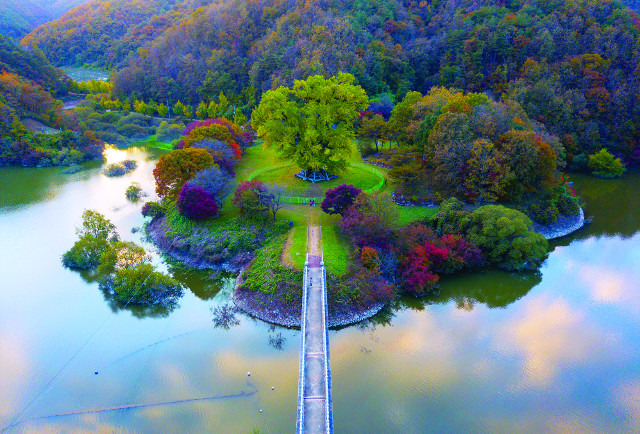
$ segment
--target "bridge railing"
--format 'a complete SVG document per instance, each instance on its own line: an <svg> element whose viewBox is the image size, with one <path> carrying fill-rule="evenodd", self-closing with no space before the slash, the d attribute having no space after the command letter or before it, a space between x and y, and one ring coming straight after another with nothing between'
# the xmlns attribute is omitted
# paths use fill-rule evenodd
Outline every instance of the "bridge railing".
<svg viewBox="0 0 640 434"><path fill-rule="evenodd" d="M307 251L304 269L303 278L302 311L301 314L301 338L299 370L298 393L298 410L296 427L297 429L297 433L302 434L304 426L304 401L305 379L305 369L306 363L305 359L306 337L306 321L307 301L308 279L309 269L308 253L309 227L307 227Z"/></svg>
<svg viewBox="0 0 640 434"><path fill-rule="evenodd" d="M324 362L325 374L325 407L326 411L325 416L325 425L328 433L333 433L333 422L332 399L331 373L329 348L328 325L328 314L326 278L326 271L324 261L322 261L321 266L323 278L323 293L324 297L323 306L324 328L323 343L323 349L325 358Z"/></svg>

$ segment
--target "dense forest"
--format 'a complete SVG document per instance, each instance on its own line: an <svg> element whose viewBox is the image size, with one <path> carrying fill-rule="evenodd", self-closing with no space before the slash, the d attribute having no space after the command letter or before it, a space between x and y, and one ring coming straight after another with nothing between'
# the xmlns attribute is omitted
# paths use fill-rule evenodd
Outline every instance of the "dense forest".
<svg viewBox="0 0 640 434"><path fill-rule="evenodd" d="M16 38L20 38L27 34L38 26L47 22L58 18L70 9L83 3L86 0L0 0L0 35Z"/></svg>
<svg viewBox="0 0 640 434"><path fill-rule="evenodd" d="M614 1L559 0L550 2L445 0L426 2L357 0L352 2L333 0L300 1L287 0L216 2L193 10L204 2L144 2L137 0L106 2L96 0L29 34L22 43L42 49L55 64L93 64L110 67L125 66L114 76L115 96L174 103L177 99L190 104L213 100L222 90L231 102L250 111L265 91L317 73L330 77L340 71L351 72L371 97L386 93L393 102L399 102L408 91L428 92L434 85L474 92L483 91L496 100L506 98L520 103L530 118L544 124L550 132L558 136L571 154L589 154L603 147L628 158L638 146L639 115L637 101L640 90L637 77L640 60L640 19L633 11Z"/></svg>

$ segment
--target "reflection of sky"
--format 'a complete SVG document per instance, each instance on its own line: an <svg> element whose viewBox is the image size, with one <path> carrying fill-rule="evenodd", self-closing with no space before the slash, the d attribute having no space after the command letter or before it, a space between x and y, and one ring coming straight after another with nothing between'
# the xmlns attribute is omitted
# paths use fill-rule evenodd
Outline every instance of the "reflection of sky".
<svg viewBox="0 0 640 434"><path fill-rule="evenodd" d="M478 300L471 309L458 308L455 299L444 298L419 310L404 309L396 313L389 326L365 329L353 327L330 333L336 432L513 431L631 431L640 425L640 235L630 238L591 237L554 250L541 270L542 280L494 273L456 278L452 293L461 300ZM136 157L140 167L122 178L108 178L98 173L73 178L74 182L61 183L54 196L28 201L23 208L0 212L0 296L0 428L19 413L88 339L95 335L44 395L27 412L23 419L131 404L166 403L178 400L231 395L257 389L251 397L216 400L33 420L20 427L28 431L175 431L260 432L292 431L295 427L299 332L280 329L287 341L282 352L268 345L269 326L242 316L241 324L228 331L213 328L210 307L219 302L219 297L203 300L188 291L175 311L166 317L137 319L129 311L111 312L96 286L60 266L59 257L73 242L83 208L96 208L114 221L125 239L139 241L141 236L129 230L141 224L140 205L124 200L124 191L131 181L137 181L153 196L152 162L146 162L141 151L114 151L108 161ZM215 292L193 278L194 294L213 296ZM506 304L504 308L487 307Z"/></svg>

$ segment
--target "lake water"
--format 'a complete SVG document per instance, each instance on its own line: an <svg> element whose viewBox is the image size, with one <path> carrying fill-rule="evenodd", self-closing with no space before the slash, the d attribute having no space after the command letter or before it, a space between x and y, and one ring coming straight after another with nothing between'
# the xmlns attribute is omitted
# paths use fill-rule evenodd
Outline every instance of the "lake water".
<svg viewBox="0 0 640 434"><path fill-rule="evenodd" d="M132 148L126 151L108 151L108 163L127 158L138 159L139 168L121 178L102 176L100 164L88 165L86 170L66 176L60 168L35 169L1 168L0 176L0 429L11 426L13 431L77 431L294 432L296 416L299 332L274 327L241 315L240 324L227 330L213 327L211 308L228 301L232 279L209 280L206 273L175 269L156 256L154 261L190 287L173 312L121 309L105 297L91 277L61 267L60 256L74 243L83 208L96 209L115 222L123 238L154 248L130 230L142 226L141 205L125 200L125 188L134 180L153 198L152 170L161 151ZM370 324L330 332L335 432L513 431L635 431L640 427L640 224L640 173L631 173L619 182L575 176L575 186L586 202L586 214L596 216L591 227L553 244L553 251L537 274L513 274L494 271L445 279L439 296L424 299L404 298Z"/></svg>

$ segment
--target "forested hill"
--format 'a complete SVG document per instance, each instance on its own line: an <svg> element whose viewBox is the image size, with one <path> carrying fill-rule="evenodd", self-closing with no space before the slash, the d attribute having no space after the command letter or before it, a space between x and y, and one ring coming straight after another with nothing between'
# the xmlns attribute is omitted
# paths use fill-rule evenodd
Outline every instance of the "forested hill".
<svg viewBox="0 0 640 434"><path fill-rule="evenodd" d="M0 0L0 35L7 36L18 39L22 37L40 25L57 18L70 9L83 3L88 0Z"/></svg>
<svg viewBox="0 0 640 434"><path fill-rule="evenodd" d="M339 71L352 72L370 96L386 93L397 103L409 89L425 93L433 86L453 87L468 91L485 91L496 97L518 101L531 118L545 124L550 131L560 137L569 153L576 147L587 153L604 146L628 155L640 139L639 81L640 69L640 21L637 15L617 1L601 0L507 1L459 0L408 1L394 0L241 0L213 2L194 11L202 2L163 2L132 0L113 1L110 8L105 2L95 0L91 5L75 10L56 22L40 28L25 38L24 43L39 46L55 64L93 62L102 66L123 65L114 78L115 96L149 100L194 103L213 100L221 91L248 114L265 90L314 74L333 75Z"/></svg>

